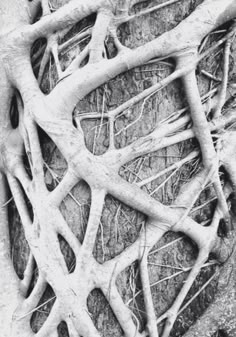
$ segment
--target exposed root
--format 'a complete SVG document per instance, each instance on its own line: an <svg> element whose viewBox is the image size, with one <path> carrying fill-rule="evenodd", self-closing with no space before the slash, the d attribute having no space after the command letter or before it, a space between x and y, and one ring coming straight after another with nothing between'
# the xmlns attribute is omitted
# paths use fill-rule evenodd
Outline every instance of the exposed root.
<svg viewBox="0 0 236 337"><path fill-rule="evenodd" d="M158 332L157 328L155 311L153 302L152 297L149 278L148 271L147 263L148 249L146 249L145 248L143 255L140 262L140 272L143 290L144 299L146 312L147 314L147 330L150 337L158 337ZM145 246L145 241L144 244Z"/></svg>
<svg viewBox="0 0 236 337"><path fill-rule="evenodd" d="M195 72L191 72L183 77L183 82L185 87L187 98L189 102L190 106L191 116L193 123L194 131L199 142L201 148L203 160L203 164L208 171L216 192L218 199L218 201L221 206L225 218L229 218L228 208L222 189L220 179L218 173L218 162L215 150L213 144L209 128L208 128L206 119L199 95L196 81ZM187 60L184 55L182 60L180 56L179 63L186 62L190 56L190 60L195 57L194 53L193 55L187 55Z"/></svg>

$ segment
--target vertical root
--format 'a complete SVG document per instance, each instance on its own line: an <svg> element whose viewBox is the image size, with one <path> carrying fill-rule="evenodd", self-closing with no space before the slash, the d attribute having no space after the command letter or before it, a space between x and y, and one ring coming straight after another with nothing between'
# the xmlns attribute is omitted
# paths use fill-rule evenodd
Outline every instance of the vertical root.
<svg viewBox="0 0 236 337"><path fill-rule="evenodd" d="M24 277L22 281L21 282L21 291L24 296L26 296L30 285L30 283L32 279L35 263L34 258L32 253L30 251L30 254L28 258L28 260L24 273Z"/></svg>
<svg viewBox="0 0 236 337"><path fill-rule="evenodd" d="M205 248L201 250L200 249L198 257L195 263L193 268L190 273L185 283L174 302L174 303L168 311L161 316L157 321L159 324L162 320L167 319L165 324L163 333L161 337L168 337L176 320L178 313L179 310L188 292L200 271L203 265L207 259L208 257L209 251L205 250Z"/></svg>
<svg viewBox="0 0 236 337"><path fill-rule="evenodd" d="M156 319L155 311L153 303L150 285L147 263L148 250L146 248L145 251L141 259L140 264L140 272L142 284L144 298L145 306L147 317L147 329L150 337L158 337L158 333Z"/></svg>
<svg viewBox="0 0 236 337"><path fill-rule="evenodd" d="M92 189L91 191L92 197L89 218L85 235L81 248L83 252L87 255L91 255L93 250L100 221L102 213L104 202L105 194L106 194L104 190Z"/></svg>
<svg viewBox="0 0 236 337"><path fill-rule="evenodd" d="M115 285L116 284L110 284L109 289L105 291L102 289L106 298L108 301L125 335L125 337L141 337L137 327L135 325L132 319L132 314L131 312L124 303Z"/></svg>
<svg viewBox="0 0 236 337"><path fill-rule="evenodd" d="M196 79L195 70L194 70L183 76L182 80L185 88L185 92L189 103L190 108L191 116L196 137L198 139L202 154L202 158L204 167L209 170L210 176L213 169L212 178L213 183L219 203L221 207L223 215L227 218L229 217L228 207L223 193L219 176L218 171L218 161L207 120L204 111L201 101ZM181 56L179 60L179 64L181 67L182 62L189 62L197 56L195 54L191 55Z"/></svg>
<svg viewBox="0 0 236 337"><path fill-rule="evenodd" d="M227 40L225 45L224 52L224 56L223 63L224 61L223 68L223 77L220 91L216 109L214 112L214 118L216 118L220 117L221 113L221 111L225 103L226 99L227 90L228 80L229 66L230 48L231 44L231 40Z"/></svg>

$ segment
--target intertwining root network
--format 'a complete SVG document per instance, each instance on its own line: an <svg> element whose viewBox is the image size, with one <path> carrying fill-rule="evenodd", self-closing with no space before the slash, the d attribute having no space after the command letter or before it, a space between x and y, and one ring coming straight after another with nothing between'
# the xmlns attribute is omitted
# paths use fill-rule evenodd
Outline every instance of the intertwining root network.
<svg viewBox="0 0 236 337"><path fill-rule="evenodd" d="M123 334L127 337L155 336L168 337L189 291L201 269L206 265L210 253L214 253L216 264L221 273L215 299L205 312L184 336L211 336L220 329L228 336L236 336L235 263L233 216L236 188L236 140L235 131L236 113L233 102L236 85L230 77L230 56L235 37L236 0L205 0L174 28L138 47L130 48L124 45L119 35L123 25L171 6L182 6L182 1L150 1L149 7L139 6L140 0L74 0L61 2L44 0L1 0L0 5L0 129L0 224L1 228L0 251L1 292L0 299L0 328L2 337L60 337L58 327L62 321L66 323L69 336L97 337L101 336L87 308L88 297L95 288L101 291L115 316ZM167 232L182 232L198 246L197 258L171 307L158 318L156 313L148 265L150 252ZM167 60L175 66L167 76L112 109L83 113L78 110L78 103L97 88L104 85L124 72L151 63L158 64ZM143 224L134 242L113 257L101 263L93 256L105 203L105 199L108 195L144 215ZM117 121L123 114L131 114L134 108L139 108L139 120L143 116L147 102L178 78L182 83L187 107L172 114L154 126L147 134L122 146L117 146L117 141L136 121L117 132ZM120 173L126 164L160 150L194 138L198 141L195 148L179 161L152 176L130 182ZM70 194L75 186L85 181L90 192L90 211L83 237L79 239L62 212L62 202ZM180 188L171 204L163 204L147 187L158 178L178 169L199 157L199 170ZM117 276L138 260L146 323L145 327L123 299L117 285ZM22 279L16 274L11 257L12 245L8 232L12 225L8 213L10 192L17 209L28 246L28 260ZM221 78L205 72L217 85L202 96L199 91L196 73L199 63L223 50ZM82 123L92 120L99 121L101 133L104 122L107 128L107 150L98 155L88 148ZM44 159L42 140L47 134L65 160L67 168L63 178L57 179ZM201 193L208 186L212 186L215 202L213 215L207 223L197 222L190 215ZM48 284L54 292L54 303L43 324L35 333L32 328L32 319ZM69 269L60 246L61 240L65 240L74 257L74 267ZM77 44L81 44L72 59L63 64L61 55ZM42 89L47 81L48 64L52 67L57 80L47 86L47 95ZM50 172L57 183L56 187L49 190L45 172ZM108 39L113 46L113 56L107 54L106 46ZM224 239L218 233L222 225L227 233ZM76 24L88 20L83 29L76 29Z"/></svg>

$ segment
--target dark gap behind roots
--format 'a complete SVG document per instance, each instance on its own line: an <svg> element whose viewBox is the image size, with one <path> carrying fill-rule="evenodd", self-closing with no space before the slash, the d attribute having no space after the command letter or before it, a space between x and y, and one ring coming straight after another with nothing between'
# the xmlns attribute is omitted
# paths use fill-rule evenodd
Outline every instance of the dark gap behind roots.
<svg viewBox="0 0 236 337"><path fill-rule="evenodd" d="M67 325L65 321L62 321L58 326L57 330L58 332L59 337L70 337L69 334L69 333Z"/></svg>
<svg viewBox="0 0 236 337"><path fill-rule="evenodd" d="M89 295L87 300L88 310L92 317L96 318L94 321L94 323L101 336L102 337L112 336L115 337L119 337L123 335L121 328L108 302L105 297L100 290L96 289L94 289Z"/></svg>
<svg viewBox="0 0 236 337"><path fill-rule="evenodd" d="M76 263L76 259L73 251L70 247L67 241L60 235L58 235L59 242L60 244L60 248L66 263L69 273L73 273L73 272L75 269Z"/></svg>
<svg viewBox="0 0 236 337"><path fill-rule="evenodd" d="M15 204L14 199L7 205L8 209L9 231L11 247L11 254L14 268L19 278L23 279L25 267L26 267L30 250L27 242L25 236L24 231L20 217L19 213ZM27 207L29 216L33 221L33 213L32 206L25 193L22 188L23 196Z"/></svg>
<svg viewBox="0 0 236 337"><path fill-rule="evenodd" d="M49 192L54 190L62 179L67 170L67 164L65 159L60 151L51 138L47 135L45 131L38 126L38 132L42 153L44 164L44 174L46 186Z"/></svg>
<svg viewBox="0 0 236 337"><path fill-rule="evenodd" d="M65 42L72 37L80 32L85 30L86 28L86 27L94 25L96 18L96 13L93 13L76 24L75 24L63 38L60 42L63 43Z"/></svg>
<svg viewBox="0 0 236 337"><path fill-rule="evenodd" d="M49 315L50 311L51 311L56 299L55 294L52 288L48 285L46 289L37 306L39 308L33 314L30 321L31 327L34 333L37 333L41 328L46 321Z"/></svg>
<svg viewBox="0 0 236 337"><path fill-rule="evenodd" d="M47 41L45 38L41 38L37 40L36 40L33 45L31 49L31 58L32 66L34 73L35 76L37 77L40 66L41 61L45 50L47 45Z"/></svg>
<svg viewBox="0 0 236 337"><path fill-rule="evenodd" d="M10 119L12 128L15 129L18 127L19 123L19 113L17 105L17 100L15 95L14 95L11 102L10 111Z"/></svg>

